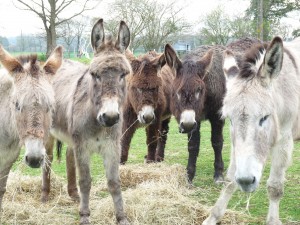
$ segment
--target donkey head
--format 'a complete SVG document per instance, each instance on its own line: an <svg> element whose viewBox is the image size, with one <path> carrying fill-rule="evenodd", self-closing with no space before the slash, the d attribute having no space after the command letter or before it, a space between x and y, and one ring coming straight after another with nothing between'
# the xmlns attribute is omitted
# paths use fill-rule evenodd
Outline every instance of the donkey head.
<svg viewBox="0 0 300 225"><path fill-rule="evenodd" d="M94 52L94 57L90 65L91 85L89 94L94 110L95 116L100 125L107 127L112 126L118 122L120 117L120 111L121 103L123 102L125 93L125 76L131 72L131 68L129 63L125 56L125 51L129 44L130 40L130 33L126 23L121 20L117 39L115 43L111 36L105 37L103 25L103 19L99 19L93 27L91 35L91 41Z"/></svg>
<svg viewBox="0 0 300 225"><path fill-rule="evenodd" d="M154 57L146 55L145 56L131 61L133 75L130 80L129 85L129 90L128 97L137 115L139 122L144 124L148 124L155 120L155 114L154 112L157 107L158 103L159 95L161 91L162 81L158 75L160 70L165 64L165 58L163 54Z"/></svg>
<svg viewBox="0 0 300 225"><path fill-rule="evenodd" d="M15 117L16 125L19 136L20 142L25 145L25 162L31 167L36 168L44 164L45 150L45 146L52 122L52 113L54 109L54 93L51 82L51 77L56 73L62 62L62 47L57 47L46 62L43 67L40 66L36 55L13 57L0 46L0 60L2 64L8 72L13 77L14 83L14 90L12 94L12 113Z"/></svg>
<svg viewBox="0 0 300 225"><path fill-rule="evenodd" d="M188 133L197 127L197 121L200 121L202 112L203 111L206 93L205 84L203 80L206 74L211 62L213 52L211 50L206 53L199 61L187 60L183 62L180 61L175 52L171 46L167 44L165 47L165 53L166 61L169 66L173 71L175 78L173 82L172 91L171 103L170 108L172 113L175 117L179 125L179 131L182 133Z"/></svg>
<svg viewBox="0 0 300 225"><path fill-rule="evenodd" d="M237 183L243 191L250 192L254 191L258 186L266 159L271 148L278 138L279 126L278 121L277 108L280 103L275 104L278 99L274 96L275 91L274 78L278 76L281 70L283 59L283 45L282 41L279 37L275 37L267 49L263 45L255 46L248 51L241 62L241 68L238 68L237 63L231 52L225 52L223 69L227 82L227 92L225 96L222 110L223 116L229 118L231 122L231 133L233 162L235 166L235 179Z"/></svg>

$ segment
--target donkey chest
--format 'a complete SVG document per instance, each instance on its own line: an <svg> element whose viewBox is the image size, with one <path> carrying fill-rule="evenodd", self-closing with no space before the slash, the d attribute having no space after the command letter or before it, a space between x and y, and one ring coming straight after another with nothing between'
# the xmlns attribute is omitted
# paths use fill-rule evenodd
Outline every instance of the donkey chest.
<svg viewBox="0 0 300 225"><path fill-rule="evenodd" d="M118 141L114 138L108 134L104 132L101 133L84 141L83 144L83 148L90 152L91 153L100 153L102 154L108 151L118 150Z"/></svg>

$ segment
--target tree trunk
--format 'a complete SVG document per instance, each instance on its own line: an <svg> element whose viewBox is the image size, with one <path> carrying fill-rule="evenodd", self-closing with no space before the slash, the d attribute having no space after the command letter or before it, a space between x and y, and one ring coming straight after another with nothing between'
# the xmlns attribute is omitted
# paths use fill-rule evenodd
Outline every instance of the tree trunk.
<svg viewBox="0 0 300 225"><path fill-rule="evenodd" d="M264 40L264 36L263 21L263 0L259 0L259 17L258 15L259 19L259 38L262 42Z"/></svg>
<svg viewBox="0 0 300 225"><path fill-rule="evenodd" d="M52 51L56 46L56 26L55 22L56 18L56 1L52 1L54 0L50 1L49 1L51 9L50 24L49 29L47 31L47 52L46 54L47 58L49 57Z"/></svg>

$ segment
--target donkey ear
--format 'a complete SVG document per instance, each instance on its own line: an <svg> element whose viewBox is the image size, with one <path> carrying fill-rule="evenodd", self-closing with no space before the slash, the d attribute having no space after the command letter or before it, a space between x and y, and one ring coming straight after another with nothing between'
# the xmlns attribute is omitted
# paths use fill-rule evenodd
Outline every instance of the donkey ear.
<svg viewBox="0 0 300 225"><path fill-rule="evenodd" d="M23 72L24 70L22 66L17 59L12 56L0 45L0 61L1 63L7 71L11 74L14 72Z"/></svg>
<svg viewBox="0 0 300 225"><path fill-rule="evenodd" d="M171 46L172 45L166 44L164 52L164 57L165 55L166 62L170 68L175 70L176 72L178 68L181 67L182 64L180 60L177 56L176 52L174 50Z"/></svg>
<svg viewBox="0 0 300 225"><path fill-rule="evenodd" d="M128 27L124 21L121 21L120 24L118 35L118 37L116 43L116 48L120 50L123 54L127 48L130 42L130 32Z"/></svg>
<svg viewBox="0 0 300 225"><path fill-rule="evenodd" d="M133 75L139 70L141 62L137 59L133 59L131 62L132 72L133 70Z"/></svg>
<svg viewBox="0 0 300 225"><path fill-rule="evenodd" d="M43 68L47 74L54 75L60 67L62 63L63 53L62 46L57 46L53 51L52 53L47 60L44 65Z"/></svg>
<svg viewBox="0 0 300 225"><path fill-rule="evenodd" d="M267 49L264 59L264 60L262 68L261 77L267 81L267 82L271 80L273 78L278 76L281 70L283 61L283 51L284 53L283 46L283 42L281 38L279 37L275 37L271 42L271 43Z"/></svg>
<svg viewBox="0 0 300 225"><path fill-rule="evenodd" d="M223 60L223 69L224 75L227 81L232 78L238 75L239 73L239 68L236 61L234 57L234 55L230 50L226 50L224 53Z"/></svg>
<svg viewBox="0 0 300 225"><path fill-rule="evenodd" d="M102 45L104 43L105 35L103 25L103 19L101 18L95 23L92 29L91 38L91 44L94 51L96 52L98 47Z"/></svg>
<svg viewBox="0 0 300 225"><path fill-rule="evenodd" d="M125 54L126 58L131 62L136 59L136 58L132 52L128 49L126 49Z"/></svg>
<svg viewBox="0 0 300 225"><path fill-rule="evenodd" d="M164 54L160 54L162 55L156 56L156 57L153 61L154 63L152 64L156 65L157 69L161 69L166 63L166 60Z"/></svg>
<svg viewBox="0 0 300 225"><path fill-rule="evenodd" d="M201 79L205 79L203 78L208 74L211 64L213 56L213 50L211 49L207 51L203 57L202 55L202 57L197 63L200 69L198 71L198 75L199 75Z"/></svg>

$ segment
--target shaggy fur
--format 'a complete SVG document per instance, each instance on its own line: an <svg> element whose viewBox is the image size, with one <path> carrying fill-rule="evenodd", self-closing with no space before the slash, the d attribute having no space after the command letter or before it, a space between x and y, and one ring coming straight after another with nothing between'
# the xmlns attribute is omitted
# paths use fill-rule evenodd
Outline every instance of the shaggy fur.
<svg viewBox="0 0 300 225"><path fill-rule="evenodd" d="M2 119L0 123L1 130L0 137L0 211L3 196L5 192L8 174L13 164L19 155L21 147L25 145L25 162L30 166L34 168L43 166L45 162L45 145L48 138L49 131L52 124L52 114L54 110L54 92L51 83L51 78L60 66L62 58L62 47L56 48L43 67L40 66L36 55L26 56L21 56L15 59L0 46L0 61L5 68L0 70L0 105L1 103L0 114ZM48 73L44 68L52 63L56 61L53 73Z"/></svg>
<svg viewBox="0 0 300 225"><path fill-rule="evenodd" d="M123 203L120 186L119 171L121 126L123 121L122 106L125 98L126 88L125 76L131 73L131 67L124 53L129 43L130 37L129 29L125 23L121 21L117 40L115 42L110 35L105 38L103 24L103 19L96 21L91 34L92 45L94 50L94 58L89 66L76 62L65 60L62 67L58 72L61 76L56 76L53 84L54 88L57 108L54 116L53 127L51 133L54 137L67 143L70 148L67 153L68 167L68 175L75 176L68 180L74 182L76 179L73 163L75 158L77 168L79 175L80 197L80 207L79 211L81 224L85 224L89 223L89 197L91 186L90 163L90 158L92 153L97 153L102 155L108 184L108 189L111 193L115 208L117 221L121 224L129 224L123 209ZM43 181L43 190L42 197L44 201L48 200L50 188L50 183L49 176L50 170L44 170ZM77 193L76 184L72 185L74 193L71 193L72 197L78 197ZM47 154L52 155L51 143ZM69 195L71 190L69 185Z"/></svg>
<svg viewBox="0 0 300 225"><path fill-rule="evenodd" d="M210 225L215 224L221 219L225 212L228 203L237 186L243 191L248 192L252 192L256 190L259 184L263 169L268 157L271 156L271 168L267 186L270 203L267 219L267 225L280 225L282 224L279 218L279 203L283 193L283 185L285 177L285 172L291 160L293 145L293 128L294 124L299 124L298 118L300 101L300 76L298 67L300 52L295 51L287 45L283 45L281 38L275 37L269 45L255 46L248 51L241 62L241 68L234 74L230 77L227 77L227 92L224 99L224 105L222 111L223 117L229 118L231 122L231 156L227 176L229 184L225 186L209 217L204 221L203 225ZM228 53L224 60L224 65L231 56ZM231 60L233 67L235 63Z"/></svg>
<svg viewBox="0 0 300 225"><path fill-rule="evenodd" d="M212 127L211 139L215 154L215 161L214 165L215 169L214 177L216 181L222 179L222 174L224 167L221 153L223 144L222 130L224 125L224 121L220 116L219 112L221 108L224 94L225 94L225 80L222 69L223 55L224 47L220 46L202 46L185 57L181 63L174 51L170 46L166 46L165 53L168 65L173 69L175 76L172 87L171 111L179 124L180 131L184 133L188 133L188 145L189 157L187 169L189 180L192 181L195 175L197 158L199 153L200 143L200 124L202 120L209 120ZM195 124L188 131L182 118L185 111L194 112L193 120Z"/></svg>
<svg viewBox="0 0 300 225"><path fill-rule="evenodd" d="M164 157L164 149L167 138L168 128L169 130L168 124L170 120L171 114L169 106L170 104L170 95L171 89L170 85L172 82L173 77L169 68L165 64L165 58L163 54L158 54L155 52L150 52L136 59L130 58L133 74L127 78L128 88L127 96L124 107L123 134L121 142L122 150L121 163L125 163L128 158L128 153L132 137L137 128L141 126L146 126L148 153L146 157L147 162L162 161ZM153 113L148 122L140 117L144 117L147 119L148 114L142 112L144 107L151 107Z"/></svg>

